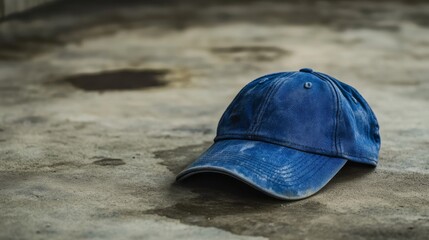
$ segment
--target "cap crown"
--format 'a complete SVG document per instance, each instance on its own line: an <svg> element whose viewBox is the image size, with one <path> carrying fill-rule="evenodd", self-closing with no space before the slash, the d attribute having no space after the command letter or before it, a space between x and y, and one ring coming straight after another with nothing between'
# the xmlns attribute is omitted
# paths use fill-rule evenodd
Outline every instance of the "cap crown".
<svg viewBox="0 0 429 240"><path fill-rule="evenodd" d="M270 74L259 78L246 85L238 94L226 110L220 120L215 141L226 139L244 139L264 141L312 153L344 158L349 160L373 165L377 165L380 146L379 126L375 116L368 104L354 88L325 74L311 71L300 72L286 72Z"/></svg>

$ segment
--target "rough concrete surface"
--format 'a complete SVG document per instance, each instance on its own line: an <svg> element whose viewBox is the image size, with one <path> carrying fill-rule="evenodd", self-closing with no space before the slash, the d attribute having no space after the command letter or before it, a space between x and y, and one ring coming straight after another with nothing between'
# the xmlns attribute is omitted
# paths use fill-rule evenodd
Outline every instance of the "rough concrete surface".
<svg viewBox="0 0 429 240"><path fill-rule="evenodd" d="M429 235L429 5L426 1L263 1L188 1L148 3L144 1L61 1L20 14L10 16L0 23L0 239L385 239L427 239ZM243 85L261 75L277 71L293 71L303 67L310 67L330 74L356 87L370 103L380 122L382 142L379 166L375 169L350 163L318 194L305 200L288 202L272 199L228 177L200 175L182 184L174 184L175 174L192 161L209 146L214 136L217 122L227 105Z"/></svg>

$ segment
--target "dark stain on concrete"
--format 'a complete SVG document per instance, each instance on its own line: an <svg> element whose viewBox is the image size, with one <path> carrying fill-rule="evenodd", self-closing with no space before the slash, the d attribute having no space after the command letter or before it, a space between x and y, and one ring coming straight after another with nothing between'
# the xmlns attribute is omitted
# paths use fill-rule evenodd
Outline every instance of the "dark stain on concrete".
<svg viewBox="0 0 429 240"><path fill-rule="evenodd" d="M320 202L314 197L298 201L283 201L272 198L233 178L222 174L214 173L200 173L171 186L173 198L178 194L183 198L189 191L197 195L197 197L178 201L173 206L153 209L141 212L132 210L121 210L115 213L121 216L137 217L146 214L153 214L179 220L184 224L219 228L235 234L251 236L261 236L273 239L293 239L301 237L335 238L339 239L343 236L352 236L357 234L353 230L355 224L366 220L368 216L373 210L369 208L360 212L348 214L338 212L334 209L328 208L324 203ZM207 142L202 144L179 147L175 149L154 152L155 157L162 159L162 164L175 174L179 172L198 157L202 152L210 146L212 142ZM336 185L357 179L373 172L374 168L354 163L348 163L338 175L319 194ZM345 222L350 223L348 228L340 228L327 223L331 227L327 228L324 223L313 223L320 218L326 218L336 222ZM377 227L369 227L364 235L369 236L373 232L378 240L388 235L377 235ZM388 236L395 239L409 229L400 229L397 234ZM392 228L392 223L386 223L386 229Z"/></svg>
<svg viewBox="0 0 429 240"><path fill-rule="evenodd" d="M0 35L0 60L19 60L27 58L30 56L38 54L48 50L53 47L57 47L65 44L57 40L43 38L37 37L39 36L34 36L30 38L22 39L15 39L18 41L11 41L2 39Z"/></svg>
<svg viewBox="0 0 429 240"><path fill-rule="evenodd" d="M65 162L59 162L52 164L51 164L46 167L52 168L69 167L81 167L82 165L75 162L69 162L63 161Z"/></svg>
<svg viewBox="0 0 429 240"><path fill-rule="evenodd" d="M38 165L38 169L44 169L46 168L51 169L55 171L59 169L63 169L80 168L85 166L88 164L83 164L78 162L64 161L59 161L61 162L57 162L50 164L48 164ZM51 157L59 157L56 155L51 155Z"/></svg>
<svg viewBox="0 0 429 240"><path fill-rule="evenodd" d="M183 223L205 227L213 227L222 229L238 235L261 236L271 239L295 239L299 238L320 239L332 239L355 238L360 235L365 239L401 239L406 238L423 239L427 231L424 229L426 218L417 219L411 223L407 220L398 218L381 223L371 217L378 211L383 211L374 206L366 208L362 207L359 211L343 212L328 207L314 196L300 201L281 201L269 197L243 183L225 175L213 173L196 174L196 175L178 184L173 184L172 188L182 191L185 196L188 190L199 195L189 199L182 200L171 206L141 212L128 210L118 212L120 216L140 217L145 214L153 214L179 220ZM345 169L329 183L325 190L335 185L361 177L373 171L372 168L365 167L359 164L346 164ZM363 227L364 222L368 223ZM419 229L415 229L417 225Z"/></svg>
<svg viewBox="0 0 429 240"><path fill-rule="evenodd" d="M20 118L14 121L14 123L21 124L36 124L43 123L47 121L44 117L36 116L25 116L27 117Z"/></svg>
<svg viewBox="0 0 429 240"><path fill-rule="evenodd" d="M102 158L104 159L97 160L93 162L93 164L101 166L118 166L127 164L121 159L111 158Z"/></svg>
<svg viewBox="0 0 429 240"><path fill-rule="evenodd" d="M221 56L225 56L233 58L235 60L246 60L265 61L269 61L274 60L286 55L290 55L291 52L278 47L270 46L230 46L228 47L216 47L211 49L212 52Z"/></svg>
<svg viewBox="0 0 429 240"><path fill-rule="evenodd" d="M287 202L268 197L264 194L237 180L225 175L213 173L207 173L203 174L197 174L179 184L172 186L183 191L191 191L198 194L197 197L178 202L173 206L145 211L144 214L154 214L180 220L182 223L206 227L216 227L230 232L235 234L253 236L261 236L268 237L272 239L281 239L287 236L292 236L303 230L295 228L297 221L305 228L315 215L320 215L327 211L326 206L323 204L309 199L301 201L291 202ZM260 214L262 213L272 213L270 214Z"/></svg>
<svg viewBox="0 0 429 240"><path fill-rule="evenodd" d="M156 214L176 219L180 219L186 222L191 223L199 219L201 221L218 217L232 215L237 215L254 212L258 212L280 207L280 202L274 199L268 198L263 194L256 190L226 175L211 173L205 174L197 174L191 179L185 180L173 187L179 188L183 191L190 190L195 193L198 193L199 196L187 201L180 202L170 207L160 209L150 210L145 213Z"/></svg>
<svg viewBox="0 0 429 240"><path fill-rule="evenodd" d="M261 216L257 213L264 212L279 211L286 203L280 201L269 197L247 185L235 179L225 175L213 173L196 174L196 175L179 183L174 183L171 187L181 192L185 192L190 191L199 195L194 198L179 202L173 206L145 211L140 213L133 211L122 211L120 215L136 217L136 215L147 214L154 214L180 220L181 222L192 225L196 225L206 227L217 227L241 235L264 236L269 236L254 228L255 221L261 221L258 225L265 224L270 224L268 232L280 230L286 227L267 222L267 219L261 220ZM172 173L176 174L185 168L189 164L195 160L200 154L212 144L212 142L206 142L196 145L184 146L169 150L158 151L154 153L155 157L159 158L163 160L161 164L166 166ZM254 219L248 218L254 214L259 217ZM238 218L241 220L230 222L233 218Z"/></svg>
<svg viewBox="0 0 429 240"><path fill-rule="evenodd" d="M156 159L157 158L163 159L160 164L166 166L173 174L177 174L182 170L189 164L195 160L204 150L208 149L213 142L206 142L199 144L179 147L174 149L157 151L153 153Z"/></svg>
<svg viewBox="0 0 429 240"><path fill-rule="evenodd" d="M165 86L167 83L164 78L168 71L164 69L156 70L149 69L147 70L127 70L123 70L111 71L89 74L81 74L68 77L62 80L69 83L75 87L87 91L97 91L120 90L128 90L143 89L153 87L158 87Z"/></svg>

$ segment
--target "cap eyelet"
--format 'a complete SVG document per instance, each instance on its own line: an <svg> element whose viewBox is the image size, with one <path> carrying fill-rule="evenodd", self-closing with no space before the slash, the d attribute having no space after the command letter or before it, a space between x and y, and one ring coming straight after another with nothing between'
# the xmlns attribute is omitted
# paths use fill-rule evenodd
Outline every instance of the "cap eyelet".
<svg viewBox="0 0 429 240"><path fill-rule="evenodd" d="M310 82L305 82L304 84L304 88L309 89L312 87L312 83Z"/></svg>

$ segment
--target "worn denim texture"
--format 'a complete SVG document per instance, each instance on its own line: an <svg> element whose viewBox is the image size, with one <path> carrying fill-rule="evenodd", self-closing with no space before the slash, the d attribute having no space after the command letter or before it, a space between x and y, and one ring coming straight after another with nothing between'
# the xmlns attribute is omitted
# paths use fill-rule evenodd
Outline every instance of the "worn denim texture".
<svg viewBox="0 0 429 240"><path fill-rule="evenodd" d="M298 72L284 72L267 75L252 81L243 88L228 107L220 119L214 145L196 161L178 175L178 179L187 177L195 173L209 171L219 172L233 176L273 196L284 199L298 199L307 197L319 191L341 168L347 160L377 166L380 145L379 127L375 116L368 104L354 88L328 75L307 69L303 69Z"/></svg>

